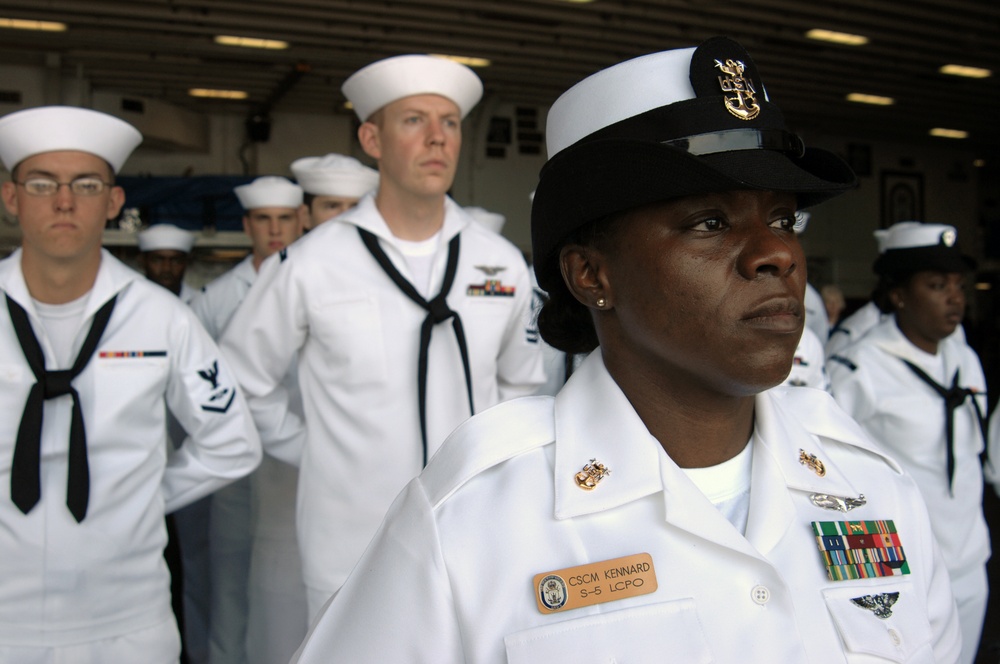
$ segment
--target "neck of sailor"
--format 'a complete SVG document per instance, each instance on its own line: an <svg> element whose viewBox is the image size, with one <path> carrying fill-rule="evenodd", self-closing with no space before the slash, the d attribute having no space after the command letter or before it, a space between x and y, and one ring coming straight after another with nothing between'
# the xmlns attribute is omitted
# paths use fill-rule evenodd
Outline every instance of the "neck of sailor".
<svg viewBox="0 0 1000 664"><path fill-rule="evenodd" d="M634 365L625 370L617 365L616 359L605 357L605 364L647 428L677 465L683 468L698 468L716 465L732 458L744 449L754 430L755 395L738 395L724 394L714 387L704 384L703 376L666 376Z"/></svg>
<svg viewBox="0 0 1000 664"><path fill-rule="evenodd" d="M445 210L445 196L440 194L428 196L415 194L391 185L383 180L375 199L376 206L393 235L401 239L411 241L420 241L428 239L440 231L444 224Z"/></svg>
<svg viewBox="0 0 1000 664"><path fill-rule="evenodd" d="M37 301L49 304L64 304L82 297L91 290L95 282L101 263L100 245L96 245L98 250L73 259L60 259L39 260L40 256L25 248L22 252L21 270L30 295Z"/></svg>

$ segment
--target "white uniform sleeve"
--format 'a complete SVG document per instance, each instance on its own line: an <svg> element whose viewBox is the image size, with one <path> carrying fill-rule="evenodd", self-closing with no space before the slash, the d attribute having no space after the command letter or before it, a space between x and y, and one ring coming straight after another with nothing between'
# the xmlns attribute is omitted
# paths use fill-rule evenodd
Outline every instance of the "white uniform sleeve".
<svg viewBox="0 0 1000 664"><path fill-rule="evenodd" d="M827 361L826 366L830 382L830 391L839 405L856 421L862 425L875 411L876 402L874 391L871 387L866 373L858 370L851 359L836 356Z"/></svg>
<svg viewBox="0 0 1000 664"><path fill-rule="evenodd" d="M307 336L306 307L302 291L296 282L291 260L282 261L276 253L262 264L254 284L224 330L220 345L244 393L252 415L267 453L289 464L298 466L305 443L305 429L303 420L290 405L290 394L283 382Z"/></svg>
<svg viewBox="0 0 1000 664"><path fill-rule="evenodd" d="M418 479L412 481L397 498L368 548L348 579L317 619L291 664L325 664L329 662L463 662L464 658L459 627L447 571L437 538L437 532L431 508L421 485Z"/></svg>
<svg viewBox="0 0 1000 664"><path fill-rule="evenodd" d="M233 375L221 356L219 349L191 312L185 308L181 311L187 320L177 326L176 336L171 340L170 357L170 372L166 394L167 407L188 434L181 446L169 451L162 487L167 512L171 512L215 491L233 481L250 473L259 465L262 453L260 441L242 394L238 390Z"/></svg>
<svg viewBox="0 0 1000 664"><path fill-rule="evenodd" d="M500 401L537 394L539 388L546 383L545 368L540 339L535 328L534 313L532 309L533 293L527 266L522 261L516 285L514 314L508 320L503 339L503 343L497 363L497 376Z"/></svg>
<svg viewBox="0 0 1000 664"><path fill-rule="evenodd" d="M211 337L218 341L221 331L215 324L215 319L209 299L205 291L199 291L192 299L189 306L195 314Z"/></svg>
<svg viewBox="0 0 1000 664"><path fill-rule="evenodd" d="M996 408L990 418L989 422L987 448L987 461L984 467L984 479L993 485L995 491L1000 495L1000 414L1000 408Z"/></svg>
<svg viewBox="0 0 1000 664"><path fill-rule="evenodd" d="M830 385L828 376L824 367L825 359L822 344L810 328L805 327L795 352L794 362L790 372L783 384L811 387L829 392Z"/></svg>

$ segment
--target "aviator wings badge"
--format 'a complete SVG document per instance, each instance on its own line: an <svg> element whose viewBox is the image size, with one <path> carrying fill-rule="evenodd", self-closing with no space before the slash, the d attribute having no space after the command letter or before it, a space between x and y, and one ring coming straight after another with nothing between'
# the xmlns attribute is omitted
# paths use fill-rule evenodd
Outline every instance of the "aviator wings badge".
<svg viewBox="0 0 1000 664"><path fill-rule="evenodd" d="M892 615L891 607L896 603L899 597L899 592L893 592L891 593L883 593L872 595L866 595L851 599L852 603L861 608L872 611L876 617L884 620Z"/></svg>

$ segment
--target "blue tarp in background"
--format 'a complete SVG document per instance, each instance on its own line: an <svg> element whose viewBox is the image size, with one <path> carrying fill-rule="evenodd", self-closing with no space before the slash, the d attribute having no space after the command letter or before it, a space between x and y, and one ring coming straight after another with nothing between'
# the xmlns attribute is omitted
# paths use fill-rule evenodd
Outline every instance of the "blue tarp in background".
<svg viewBox="0 0 1000 664"><path fill-rule="evenodd" d="M118 176L115 182L125 190L126 198L123 210L137 208L144 226L161 223L167 223L196 232L213 227L217 231L242 231L243 210L233 191L234 187L251 182L255 178L244 176L221 176L165 177L140 177Z"/></svg>

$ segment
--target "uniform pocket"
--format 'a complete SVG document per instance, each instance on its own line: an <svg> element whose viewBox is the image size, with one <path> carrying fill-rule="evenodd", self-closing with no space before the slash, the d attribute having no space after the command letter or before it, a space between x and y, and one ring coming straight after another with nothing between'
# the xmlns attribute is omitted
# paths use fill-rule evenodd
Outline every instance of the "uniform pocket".
<svg viewBox="0 0 1000 664"><path fill-rule="evenodd" d="M320 344L320 349L326 368L341 385L363 385L384 382L387 376L382 320L377 302L374 298L361 296L353 299L328 298L316 303L311 313L310 333Z"/></svg>
<svg viewBox="0 0 1000 664"><path fill-rule="evenodd" d="M849 661L875 656L891 662L910 663L934 663L930 638L931 630L923 603L909 581L888 585L860 587L827 588L823 593L828 610L844 644Z"/></svg>
<svg viewBox="0 0 1000 664"><path fill-rule="evenodd" d="M93 375L92 393L97 417L105 422L136 422L136 413L149 413L163 407L163 398L169 376L169 360L164 356L117 358L94 357L91 361L94 367L92 374L89 366L85 373Z"/></svg>
<svg viewBox="0 0 1000 664"><path fill-rule="evenodd" d="M504 637L509 664L571 661L575 664L626 662L633 664L663 664L667 662L682 662L686 664L706 664L713 661L692 599L688 598L662 603L642 606L574 619L517 632Z"/></svg>

